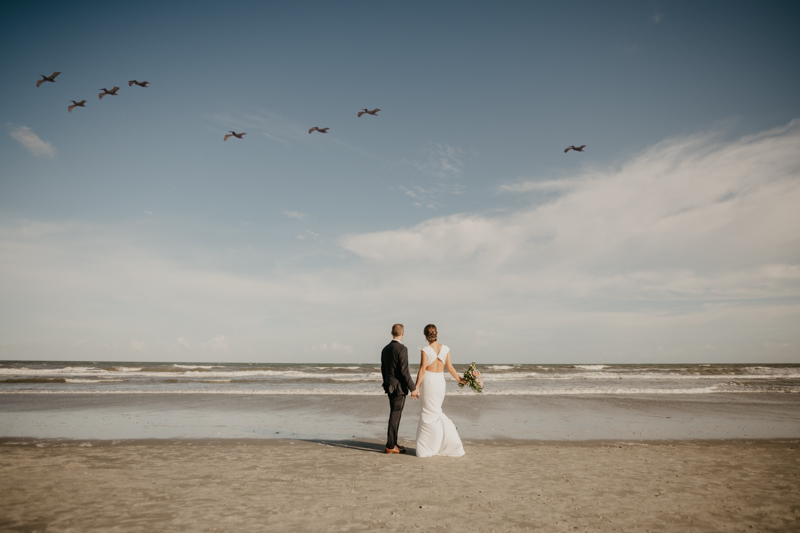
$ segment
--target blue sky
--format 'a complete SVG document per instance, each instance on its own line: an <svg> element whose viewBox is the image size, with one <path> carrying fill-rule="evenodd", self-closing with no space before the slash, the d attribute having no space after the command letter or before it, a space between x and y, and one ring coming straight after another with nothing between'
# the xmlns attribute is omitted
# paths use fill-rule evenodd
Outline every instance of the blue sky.
<svg viewBox="0 0 800 533"><path fill-rule="evenodd" d="M504 2L130 2L6 2L0 8L0 57L4 65L0 121L0 359L43 359L291 361L373 361L393 322L406 323L408 346L422 345L422 326L433 321L457 358L490 362L800 362L800 122L800 46L797 2L689 2L611 1L558 3ZM37 78L61 70L57 82L35 87ZM116 86L120 95L98 99L99 88ZM222 140L227 130L248 132L244 139ZM585 153L562 153L571 144L587 144ZM378 117L355 115L364 108L382 108ZM311 126L330 127L328 135L306 133ZM72 100L87 100L86 107L66 112ZM150 81L150 88L128 87L131 79Z"/></svg>

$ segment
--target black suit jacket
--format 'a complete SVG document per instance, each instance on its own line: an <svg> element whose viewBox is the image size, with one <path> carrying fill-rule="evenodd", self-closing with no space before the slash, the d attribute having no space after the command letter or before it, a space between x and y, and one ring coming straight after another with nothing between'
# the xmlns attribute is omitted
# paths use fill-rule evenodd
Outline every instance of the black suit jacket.
<svg viewBox="0 0 800 533"><path fill-rule="evenodd" d="M387 394L398 394L407 395L409 391L414 391L416 388L408 369L408 355L407 348L401 343L393 339L382 351L381 356L381 368L383 379L383 388Z"/></svg>

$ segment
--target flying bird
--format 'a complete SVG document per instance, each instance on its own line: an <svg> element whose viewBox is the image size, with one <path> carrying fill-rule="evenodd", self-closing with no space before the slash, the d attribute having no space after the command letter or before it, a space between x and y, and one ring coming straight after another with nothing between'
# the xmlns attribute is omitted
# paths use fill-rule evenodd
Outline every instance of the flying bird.
<svg viewBox="0 0 800 533"><path fill-rule="evenodd" d="M105 88L100 89L105 92L99 94L99 99L101 99L106 95L112 95L116 96L118 94L116 94L119 89L120 88L116 86L111 89L112 90L108 90Z"/></svg>
<svg viewBox="0 0 800 533"><path fill-rule="evenodd" d="M578 147L577 147L573 145L564 149L564 153L566 153L570 150L573 150L579 152L583 152L583 150L586 146L587 145L582 145Z"/></svg>
<svg viewBox="0 0 800 533"><path fill-rule="evenodd" d="M129 84L129 86L131 86L135 84L141 87L147 88L147 87L150 82L146 81L140 82L136 80L132 80L128 82Z"/></svg>
<svg viewBox="0 0 800 533"><path fill-rule="evenodd" d="M360 117L365 114L369 114L374 116L378 116L377 112L381 111L381 109L377 108L371 111L365 108L363 111L359 111L358 113L358 117Z"/></svg>
<svg viewBox="0 0 800 533"><path fill-rule="evenodd" d="M76 107L85 107L85 105L87 101L85 100L78 102L72 100L70 101L74 104L69 106L68 105L68 110L71 114L72 109Z"/></svg>
<svg viewBox="0 0 800 533"><path fill-rule="evenodd" d="M229 130L230 134L225 135L223 140L226 141L231 137L235 137L239 139L242 139L245 134L246 136L246 133L237 133Z"/></svg>
<svg viewBox="0 0 800 533"><path fill-rule="evenodd" d="M55 72L50 76L41 75L42 79L37 81L37 88L41 86L42 83L47 82L55 82L55 78L62 72Z"/></svg>
<svg viewBox="0 0 800 533"><path fill-rule="evenodd" d="M328 127L323 128L315 127L314 127L309 130L309 134L314 133L312 132L317 131L321 133L327 133L330 128Z"/></svg>

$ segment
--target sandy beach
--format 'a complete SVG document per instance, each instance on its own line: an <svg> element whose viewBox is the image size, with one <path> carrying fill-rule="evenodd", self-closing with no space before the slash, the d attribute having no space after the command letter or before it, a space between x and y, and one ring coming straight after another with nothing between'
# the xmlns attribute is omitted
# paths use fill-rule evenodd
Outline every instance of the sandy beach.
<svg viewBox="0 0 800 533"><path fill-rule="evenodd" d="M465 443L466 457L418 459L409 440L409 456L387 456L378 441L224 440L165 440L85 441L2 439L0 451L0 532L176 531L642 531L797 531L800 527L800 459L797 440L675 441L586 441L576 442L490 441Z"/></svg>
<svg viewBox="0 0 800 533"><path fill-rule="evenodd" d="M529 395L455 394L446 398L444 408L456 425L467 453L464 458L416 458L413 446L421 403L408 400L400 427L400 442L410 448L407 456L383 454L388 408L385 396L377 394L261 394L239 390L254 384L210 384L211 392L180 392L157 375L140 377L135 383L9 384L0 398L0 532L305 531L422 531L598 531L799 531L800 523L800 394L766 391L754 393L657 393L666 383L660 376L644 394ZM672 387L708 386L709 377L673 376ZM796 387L796 380L782 375L778 379L757 378L764 388ZM331 370L309 369L291 380L326 380ZM622 379L638 390L653 371L636 369L637 377ZM101 392L105 386L135 388L140 391ZM262 390L279 386L268 373ZM598 382L577 377L575 387ZM48 390L76 386L73 393ZM724 369L726 381L738 369ZM563 389L565 379L550 380ZM27 392L14 387L40 387Z"/></svg>

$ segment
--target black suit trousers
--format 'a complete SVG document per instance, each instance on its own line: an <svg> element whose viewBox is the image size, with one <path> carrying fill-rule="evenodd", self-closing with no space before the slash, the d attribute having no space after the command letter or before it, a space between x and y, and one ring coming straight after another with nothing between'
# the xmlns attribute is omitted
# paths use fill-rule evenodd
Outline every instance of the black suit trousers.
<svg viewBox="0 0 800 533"><path fill-rule="evenodd" d="M406 395L401 392L399 394L395 393L389 394L388 396L390 404L390 414L388 427L386 448L393 449L397 443L398 429L404 406Z"/></svg>

